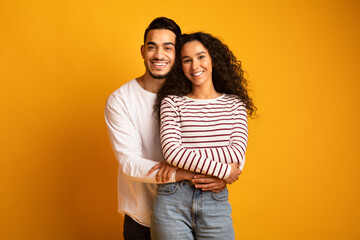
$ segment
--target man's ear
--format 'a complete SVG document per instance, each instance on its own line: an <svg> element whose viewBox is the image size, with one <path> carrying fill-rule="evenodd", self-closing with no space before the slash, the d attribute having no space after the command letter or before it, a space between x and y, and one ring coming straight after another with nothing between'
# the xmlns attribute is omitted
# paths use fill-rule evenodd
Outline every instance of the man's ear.
<svg viewBox="0 0 360 240"><path fill-rule="evenodd" d="M143 59L145 55L145 46L143 45L141 45L141 53Z"/></svg>

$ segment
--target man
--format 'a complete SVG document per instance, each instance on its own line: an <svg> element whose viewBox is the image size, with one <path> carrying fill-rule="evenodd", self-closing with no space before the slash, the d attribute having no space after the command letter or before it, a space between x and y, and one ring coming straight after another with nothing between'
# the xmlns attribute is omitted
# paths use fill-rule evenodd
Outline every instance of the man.
<svg viewBox="0 0 360 240"><path fill-rule="evenodd" d="M108 129L110 140L116 157L119 163L118 176L118 210L124 217L124 239L151 239L149 230L153 198L156 192L156 183L161 181L173 182L183 180L192 180L200 189L218 191L223 189L226 184L223 180L204 176L198 179L192 179L193 174L183 170L178 170L164 162L160 143L159 130L159 124L153 113L153 106L155 102L156 94L165 82L167 74L171 71L175 60L175 48L176 40L181 34L180 27L172 20L164 17L160 17L153 20L145 31L144 38L144 43L141 47L141 52L146 69L144 75L128 82L109 96L105 110L105 119Z"/></svg>

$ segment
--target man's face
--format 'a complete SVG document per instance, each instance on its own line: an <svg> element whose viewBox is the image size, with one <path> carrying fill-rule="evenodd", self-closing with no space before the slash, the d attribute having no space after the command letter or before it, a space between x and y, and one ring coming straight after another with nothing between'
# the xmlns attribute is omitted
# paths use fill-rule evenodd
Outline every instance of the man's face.
<svg viewBox="0 0 360 240"><path fill-rule="evenodd" d="M155 29L149 31L144 45L142 45L141 50L142 55L145 64L146 70L152 78L157 79L161 79L165 78L172 68L175 60L175 47L176 35L172 31L165 29Z"/></svg>

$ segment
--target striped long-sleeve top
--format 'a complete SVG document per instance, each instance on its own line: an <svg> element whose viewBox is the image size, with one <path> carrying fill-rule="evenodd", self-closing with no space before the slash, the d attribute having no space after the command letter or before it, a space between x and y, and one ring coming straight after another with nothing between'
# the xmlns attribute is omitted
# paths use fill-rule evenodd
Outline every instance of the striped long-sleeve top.
<svg viewBox="0 0 360 240"><path fill-rule="evenodd" d="M198 173L215 176L221 179L225 179L230 176L231 167L227 164L232 163L239 163L242 170L245 162L245 153L247 145L248 136L247 119L247 111L244 103L234 95L224 94L216 99L210 99L202 100L176 96L168 96L162 101L160 113L161 126L160 133L163 152L166 161L175 166L181 168Z"/></svg>

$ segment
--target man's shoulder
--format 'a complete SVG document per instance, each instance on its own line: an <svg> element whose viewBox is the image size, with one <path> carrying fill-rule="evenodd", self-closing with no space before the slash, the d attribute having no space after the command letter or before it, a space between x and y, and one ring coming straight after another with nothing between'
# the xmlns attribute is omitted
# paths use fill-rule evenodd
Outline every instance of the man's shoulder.
<svg viewBox="0 0 360 240"><path fill-rule="evenodd" d="M120 96L121 97L125 97L131 95L131 92L134 91L134 87L136 80L137 79L132 79L121 86L112 93L111 93L109 97L116 97Z"/></svg>
<svg viewBox="0 0 360 240"><path fill-rule="evenodd" d="M112 107L114 108L127 105L127 102L131 102L130 100L130 96L133 95L134 89L134 81L136 81L137 80L133 79L124 84L120 87L110 94L106 102L106 106L108 107Z"/></svg>

